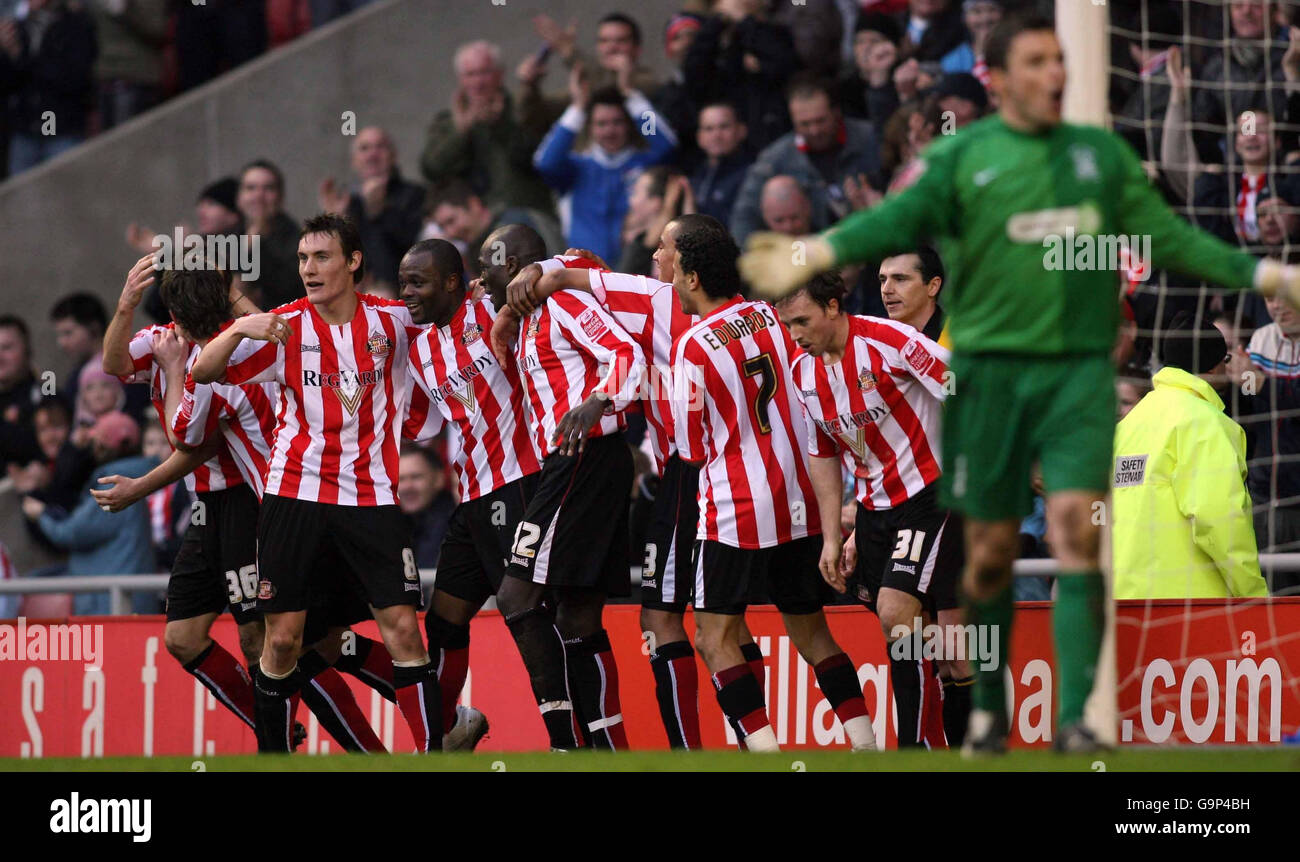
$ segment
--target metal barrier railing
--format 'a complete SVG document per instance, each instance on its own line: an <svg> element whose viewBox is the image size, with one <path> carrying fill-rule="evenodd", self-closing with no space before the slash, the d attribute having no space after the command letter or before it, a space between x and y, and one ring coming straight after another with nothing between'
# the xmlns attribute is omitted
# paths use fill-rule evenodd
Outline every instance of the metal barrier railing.
<svg viewBox="0 0 1300 862"><path fill-rule="evenodd" d="M111 614L130 614L130 594L137 592L164 592L170 575L164 574L138 574L130 575L23 577L0 580L0 596L15 594L109 592ZM1041 576L1054 574L1059 567L1054 559L1022 559L1015 562L1012 572L1017 576ZM1263 571L1300 571L1300 553L1260 554L1260 564ZM432 589L436 578L436 568L419 569L422 587ZM639 582L639 568L633 568L634 582Z"/></svg>

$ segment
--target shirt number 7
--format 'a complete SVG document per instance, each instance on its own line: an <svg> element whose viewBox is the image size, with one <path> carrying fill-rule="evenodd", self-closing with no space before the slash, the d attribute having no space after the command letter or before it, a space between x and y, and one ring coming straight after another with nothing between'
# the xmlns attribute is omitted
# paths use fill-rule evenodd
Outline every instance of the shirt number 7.
<svg viewBox="0 0 1300 862"><path fill-rule="evenodd" d="M776 389L777 379L771 354L762 353L744 361L742 367L747 377L760 377L759 386L752 404L756 424L761 434L767 435L771 433L771 426L768 416L768 407Z"/></svg>

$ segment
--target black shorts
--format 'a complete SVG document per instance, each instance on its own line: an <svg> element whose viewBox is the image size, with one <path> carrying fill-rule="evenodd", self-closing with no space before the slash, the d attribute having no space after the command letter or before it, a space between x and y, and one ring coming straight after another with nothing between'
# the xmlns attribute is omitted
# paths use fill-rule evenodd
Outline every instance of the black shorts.
<svg viewBox="0 0 1300 862"><path fill-rule="evenodd" d="M435 589L479 607L499 589L512 546L517 525L523 520L527 504L536 489L539 473L534 473L496 489L490 493L457 506L453 513L439 553Z"/></svg>
<svg viewBox="0 0 1300 862"><path fill-rule="evenodd" d="M683 613L690 602L694 589L695 576L691 561L699 516L698 499L699 466L685 463L675 454L668 458L654 501L647 532L641 581L641 603L644 608Z"/></svg>
<svg viewBox="0 0 1300 862"><path fill-rule="evenodd" d="M554 453L546 458L534 494L516 530L506 575L554 588L596 588L613 597L630 595L630 574L628 513L633 475L633 461L629 447L620 434L587 440L583 452L573 457Z"/></svg>
<svg viewBox="0 0 1300 862"><path fill-rule="evenodd" d="M396 505L368 507L318 503L265 494L257 527L259 584L258 601L262 612L278 613L319 608L325 597L315 594L338 589L340 583L356 582L370 607L381 608L404 604L418 607L423 603L420 580L411 544L409 521Z"/></svg>
<svg viewBox="0 0 1300 862"><path fill-rule="evenodd" d="M821 536L809 536L769 548L743 549L708 540L696 540L693 564L695 575L694 607L699 611L723 614L742 614L748 604L758 603L765 594L782 613L798 615L814 613L834 601L834 592L821 576L819 566L822 543Z"/></svg>
<svg viewBox="0 0 1300 862"><path fill-rule="evenodd" d="M964 563L963 529L958 514L940 507L935 483L895 508L884 510L868 510L859 504L855 524L855 541L858 557L856 569L848 584L849 593L865 604L872 606L881 586L903 591L919 599L924 610L933 612L959 607L957 588Z"/></svg>
<svg viewBox="0 0 1300 862"><path fill-rule="evenodd" d="M259 506L256 494L247 485L241 484L221 491L200 492L197 496L200 504L185 533L173 564L166 594L166 616L168 621L184 620L229 609L239 625L261 618L257 603L258 584L256 540Z"/></svg>

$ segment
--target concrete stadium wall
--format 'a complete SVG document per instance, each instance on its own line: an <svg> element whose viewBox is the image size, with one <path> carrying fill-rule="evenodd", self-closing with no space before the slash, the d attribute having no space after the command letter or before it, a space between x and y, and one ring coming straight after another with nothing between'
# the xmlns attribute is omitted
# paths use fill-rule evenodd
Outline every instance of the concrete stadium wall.
<svg viewBox="0 0 1300 862"><path fill-rule="evenodd" d="M0 311L22 314L32 328L36 365L62 373L67 370L46 321L51 304L63 294L82 289L101 295L111 311L127 269L136 257L124 242L125 227L133 220L162 232L181 222L193 224L193 204L201 187L258 156L274 160L286 174L286 210L297 219L315 211L318 182L328 175L347 182L349 139L341 134L343 111L355 111L358 127L376 124L391 130L405 176L419 180L418 162L426 128L436 112L448 104L455 85L451 58L457 45L480 37L499 43L512 91L516 64L540 45L529 19L541 10L561 21L578 20L580 46L592 46L596 19L615 8L632 13L644 32L643 62L660 72L664 70L662 27L680 4L674 0L502 0L381 0L353 15L311 33L50 162L0 185L0 258L4 264ZM553 59L544 85L549 93L565 91L563 65Z"/></svg>

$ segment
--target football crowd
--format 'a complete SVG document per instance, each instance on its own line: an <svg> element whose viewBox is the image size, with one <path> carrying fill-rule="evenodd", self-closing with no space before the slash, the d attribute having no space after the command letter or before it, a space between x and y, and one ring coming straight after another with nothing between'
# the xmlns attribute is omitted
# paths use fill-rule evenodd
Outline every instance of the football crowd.
<svg viewBox="0 0 1300 862"><path fill-rule="evenodd" d="M927 142L980 120L1019 31L994 35L1008 3L827 4L841 19L833 50L796 15L788 24L751 0L719 0L710 11L683 11L665 27L665 49L682 74L658 86L639 68L640 27L620 12L600 20L594 58L576 49L572 31L542 16L535 23L547 47L520 64L518 105L502 86L500 59L488 42L462 46L454 106L434 119L422 162L431 193L401 179L384 130L364 129L354 143L355 190L320 184L321 213L298 227L279 209L284 177L265 160L205 189L197 212L202 233L258 230L271 265L256 283L214 268L157 270L152 250L131 268L111 319L73 304L60 317L102 336L102 353L85 355L76 417L93 476L89 502L70 492L66 519L34 495L22 507L45 540L74 550L123 548L112 514L145 500L176 521L169 492L180 479L205 514L173 541L166 606L168 651L255 732L260 751L291 751L300 739L299 698L347 751L383 751L340 673L353 675L397 704L421 751L472 748L488 729L484 714L456 704L468 669L469 621L492 596L518 648L553 749L626 748L615 660L601 620L606 600L631 595L634 563L662 723L673 748L699 748L697 652L742 748L775 750L762 687L762 657L743 621L747 604L773 602L855 750L877 747L853 661L832 638L822 607L839 600L872 607L890 644L917 636L914 619L962 624L963 523L939 496L941 405L952 389L943 259L919 238L888 255L859 254L833 236L785 282L752 294L795 239L832 226L923 180ZM966 738L975 675L963 660L933 661L890 649L899 744L945 747ZM37 445L41 458L6 457L18 482L49 483L64 446L46 427L73 424L49 399L24 399L33 385L24 323L0 319L0 358L29 375L5 418L15 445ZM437 580L420 629L419 541L403 498L408 462L432 475L445 456L456 494L437 526ZM1136 331L1094 375L1110 388L1115 358L1136 368L1150 359L1150 337L1179 302L1144 303L1147 282L1129 276L1119 302ZM1043 480L1013 471L1014 552L1042 553ZM1251 246L1263 236L1271 180L1248 166L1227 238ZM1063 686L1063 748L1096 745L1079 724L1096 654L1077 656ZM154 462L136 458L141 438L120 383L146 383L164 441ZM1192 307L1224 314L1237 339L1250 295L1190 290ZM1230 288L1250 285L1245 255L1216 268L1166 258ZM550 53L569 66L569 97L555 105L539 88ZM1268 28L1284 6L1233 2L1231 26ZM243 663L208 636L212 622L228 608L239 624ZM1095 548L1058 587L1099 583ZM975 743L996 750L1007 733L983 722ZM359 638L348 626L373 616L383 641ZM1254 443L1281 452L1290 435L1277 427ZM853 58L853 73L827 85L842 54ZM1158 61L1178 91L1177 50ZM1291 319L1286 301L1268 299L1278 328ZM984 502L970 509L981 522L1006 519ZM1092 622L1066 640L1100 643ZM1268 499L1268 537L1285 522ZM133 226L127 240L143 246L150 231ZM1268 129L1236 141L1248 153ZM1019 524L1021 498L1039 517ZM159 322L137 330L138 307ZM748 265L738 249L753 235Z"/></svg>

